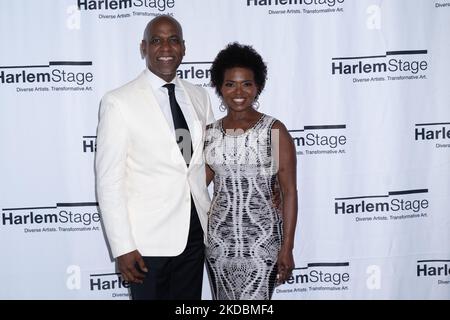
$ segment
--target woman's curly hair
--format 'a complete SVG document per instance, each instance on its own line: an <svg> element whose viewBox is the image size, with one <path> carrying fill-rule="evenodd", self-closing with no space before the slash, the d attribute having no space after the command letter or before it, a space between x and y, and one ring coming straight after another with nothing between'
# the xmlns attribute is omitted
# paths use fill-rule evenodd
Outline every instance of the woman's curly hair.
<svg viewBox="0 0 450 320"><path fill-rule="evenodd" d="M262 58L250 45L243 45L236 42L227 45L226 48L220 51L214 60L211 67L211 83L219 97L222 97L220 90L223 84L225 71L229 69L239 67L252 70L257 87L257 92L256 99L260 94L264 88L267 77L267 67Z"/></svg>

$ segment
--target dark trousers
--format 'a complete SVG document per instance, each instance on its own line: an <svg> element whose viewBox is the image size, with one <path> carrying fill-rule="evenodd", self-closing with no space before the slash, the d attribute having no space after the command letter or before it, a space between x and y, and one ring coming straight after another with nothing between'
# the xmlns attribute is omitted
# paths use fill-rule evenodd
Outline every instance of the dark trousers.
<svg viewBox="0 0 450 320"><path fill-rule="evenodd" d="M173 257L143 257L148 270L145 277L143 284L138 284L132 283L130 288L131 294L133 300L200 300L201 296L203 275L204 259L204 250L203 233L196 209L191 196L191 211L190 226L187 244L185 249L180 255Z"/></svg>

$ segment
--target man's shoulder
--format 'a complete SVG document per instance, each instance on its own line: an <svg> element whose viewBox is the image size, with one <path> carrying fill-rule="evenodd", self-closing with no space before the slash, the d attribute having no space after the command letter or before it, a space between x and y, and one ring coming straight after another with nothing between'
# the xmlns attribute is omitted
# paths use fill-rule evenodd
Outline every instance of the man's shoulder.
<svg viewBox="0 0 450 320"><path fill-rule="evenodd" d="M206 90L202 87L197 85L192 84L192 83L182 79L179 79L179 80L187 91L203 96L207 96L208 94Z"/></svg>
<svg viewBox="0 0 450 320"><path fill-rule="evenodd" d="M125 96L125 97L131 93L135 90L139 88L139 83L141 83L143 74L142 73L134 79L118 87L107 92L104 96L105 97L111 97L120 98Z"/></svg>

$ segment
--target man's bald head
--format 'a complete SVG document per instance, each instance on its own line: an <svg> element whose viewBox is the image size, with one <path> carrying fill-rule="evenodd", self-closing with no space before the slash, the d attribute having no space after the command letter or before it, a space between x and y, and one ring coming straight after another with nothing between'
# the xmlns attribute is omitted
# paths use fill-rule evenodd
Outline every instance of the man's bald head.
<svg viewBox="0 0 450 320"><path fill-rule="evenodd" d="M149 41L150 37L150 31L152 26L157 22L165 20L175 25L179 32L180 37L181 35L181 40L183 40L183 34L181 25L176 19L171 16L167 15L161 15L151 20L147 25L144 31L143 38L143 40L148 41Z"/></svg>
<svg viewBox="0 0 450 320"><path fill-rule="evenodd" d="M185 53L185 45L182 34L182 29L180 23L172 17L167 15L161 15L151 20L146 27L141 45L141 51L146 60L148 69L154 74L167 82L171 82L176 75L177 69L181 63Z"/></svg>

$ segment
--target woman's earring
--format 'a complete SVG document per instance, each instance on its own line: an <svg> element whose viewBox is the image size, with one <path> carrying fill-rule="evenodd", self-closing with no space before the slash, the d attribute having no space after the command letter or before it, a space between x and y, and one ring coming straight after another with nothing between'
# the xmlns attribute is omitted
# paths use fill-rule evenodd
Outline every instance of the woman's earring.
<svg viewBox="0 0 450 320"><path fill-rule="evenodd" d="M221 100L221 102L219 106L219 110L222 112L225 112L226 111L226 107L223 102L223 100Z"/></svg>
<svg viewBox="0 0 450 320"><path fill-rule="evenodd" d="M254 104L252 105L255 110L258 110L260 106L259 102L260 101L256 100L252 103Z"/></svg>

